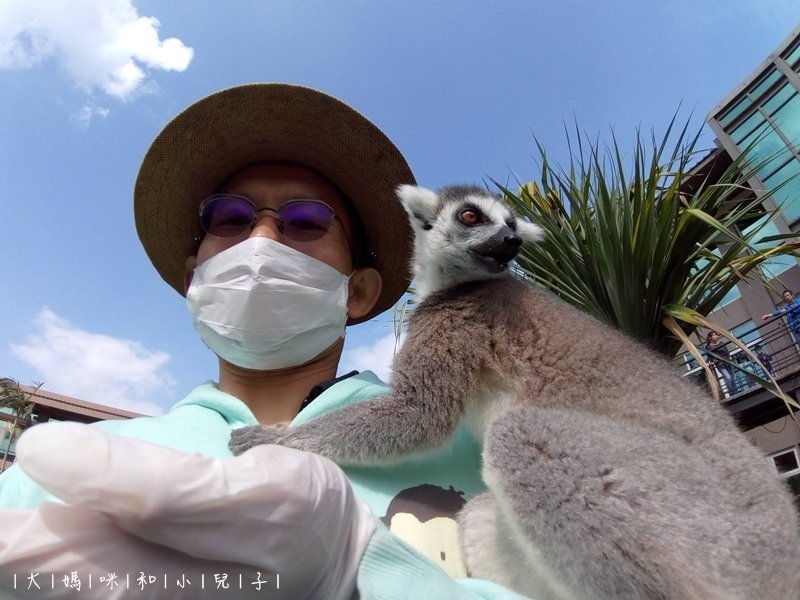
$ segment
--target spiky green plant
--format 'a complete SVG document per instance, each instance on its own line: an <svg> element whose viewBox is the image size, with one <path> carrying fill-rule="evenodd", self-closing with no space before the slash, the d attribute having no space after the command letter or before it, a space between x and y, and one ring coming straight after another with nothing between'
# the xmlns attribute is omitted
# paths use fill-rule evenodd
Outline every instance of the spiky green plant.
<svg viewBox="0 0 800 600"><path fill-rule="evenodd" d="M773 216L745 185L763 164L749 164L745 154L732 163L717 181L703 180L695 175L690 189L691 164L697 162L699 133L688 135L688 122L677 132L675 116L661 139L652 134L647 144L638 132L631 157L627 162L615 136L608 147L578 134L567 134L571 156L567 169L553 165L537 140L540 169L538 180L520 185L518 191L497 185L520 214L543 227L547 235L542 242L525 246L517 262L524 275L579 308L671 357L678 351L701 322L697 318L707 316L736 284L746 279L764 280L759 268L771 257L788 254L796 256L800 244L783 235L757 239ZM775 244L765 250L763 241Z"/></svg>

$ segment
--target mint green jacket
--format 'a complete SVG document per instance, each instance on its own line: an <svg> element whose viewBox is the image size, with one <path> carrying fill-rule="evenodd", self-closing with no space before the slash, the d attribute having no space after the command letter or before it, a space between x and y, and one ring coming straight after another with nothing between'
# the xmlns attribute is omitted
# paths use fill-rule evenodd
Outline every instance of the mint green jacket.
<svg viewBox="0 0 800 600"><path fill-rule="evenodd" d="M519 595L490 582L466 578L459 551L453 515L463 503L484 489L480 476L480 447L462 426L448 445L415 457L390 468L354 468L345 469L358 497L370 506L379 522L360 564L357 583L361 600L425 599L521 599ZM180 450L221 458L232 457L227 445L232 429L258 423L249 408L237 398L219 391L212 382L198 387L163 416L99 422L93 425L108 432L136 438ZM292 424L300 424L339 407L385 393L389 389L368 370L339 382L327 389L297 416ZM30 508L51 497L16 466L0 475L0 508Z"/></svg>

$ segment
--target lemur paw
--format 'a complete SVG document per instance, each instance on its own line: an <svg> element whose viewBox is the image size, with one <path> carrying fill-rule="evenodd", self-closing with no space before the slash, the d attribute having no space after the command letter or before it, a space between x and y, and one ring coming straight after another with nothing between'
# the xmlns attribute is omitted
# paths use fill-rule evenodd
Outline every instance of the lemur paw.
<svg viewBox="0 0 800 600"><path fill-rule="evenodd" d="M239 428L233 431L229 443L229 447L234 455L239 455L253 447L265 444L281 444L281 440L286 436L286 426L282 425L267 427L257 425Z"/></svg>

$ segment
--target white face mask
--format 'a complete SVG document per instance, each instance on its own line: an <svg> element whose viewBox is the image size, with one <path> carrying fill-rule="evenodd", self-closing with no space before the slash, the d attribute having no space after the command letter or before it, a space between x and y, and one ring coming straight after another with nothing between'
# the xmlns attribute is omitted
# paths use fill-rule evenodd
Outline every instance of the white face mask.
<svg viewBox="0 0 800 600"><path fill-rule="evenodd" d="M204 343L221 358L242 368L268 370L300 365L312 359L344 335L347 318L348 276L320 261L268 238L254 237L237 244L208 259L196 268L187 295L187 305L195 327Z"/></svg>

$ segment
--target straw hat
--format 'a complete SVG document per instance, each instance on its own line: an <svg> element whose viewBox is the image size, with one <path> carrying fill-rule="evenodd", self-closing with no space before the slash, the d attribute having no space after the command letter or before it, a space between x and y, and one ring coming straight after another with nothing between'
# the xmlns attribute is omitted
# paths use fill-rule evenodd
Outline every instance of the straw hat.
<svg viewBox="0 0 800 600"><path fill-rule="evenodd" d="M383 277L383 289L375 307L368 315L354 322L362 322L391 307L408 287L411 232L406 215L395 195L395 188L402 183L414 183L413 174L400 152L380 130L363 116L339 100L307 87L277 83L245 84L220 91L196 102L172 120L153 141L141 166L134 190L134 209L137 232L148 256L161 277L183 295L185 261L196 249L195 238L202 235L197 211L199 204L236 171L253 163L264 161L290 161L309 167L330 180L352 203L362 222L368 250L374 254L372 265Z"/></svg>

